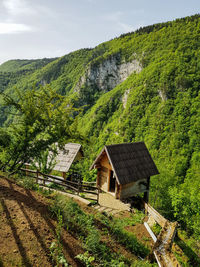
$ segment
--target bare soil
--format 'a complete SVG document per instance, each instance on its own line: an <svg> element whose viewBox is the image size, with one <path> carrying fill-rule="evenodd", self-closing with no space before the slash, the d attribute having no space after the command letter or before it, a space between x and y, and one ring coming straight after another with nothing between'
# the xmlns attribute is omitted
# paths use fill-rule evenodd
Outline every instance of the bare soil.
<svg viewBox="0 0 200 267"><path fill-rule="evenodd" d="M16 184L11 180L0 176L0 266L38 266L42 267L55 266L50 255L50 246L53 241L55 241L57 221L51 217L48 207L51 201L34 191L26 189ZM63 229L62 236L63 252L68 263L72 266L84 266L74 256L85 252L77 238ZM108 247L113 252L118 253L133 262L137 257L129 252L128 250L114 240L112 238L109 234L105 234L100 225L97 222L97 226L102 233L101 239ZM149 234L143 224L136 224L138 225L125 227L127 231L133 232L140 241L151 249L153 246L153 242ZM79 201L76 201L86 213L94 214L97 212L94 208L90 207ZM130 213L126 210L116 214L116 217L129 217Z"/></svg>
<svg viewBox="0 0 200 267"><path fill-rule="evenodd" d="M50 251L49 249L51 244L55 239L56 233L55 231L57 222L52 218L48 208L49 203L46 198L33 191L25 189L11 181L11 180L0 177L0 266L44 266L46 267L54 265L50 256ZM63 231L62 236L63 252L69 264L73 266L83 266L75 257L77 254L84 253L84 251L79 241L73 236L66 231Z"/></svg>

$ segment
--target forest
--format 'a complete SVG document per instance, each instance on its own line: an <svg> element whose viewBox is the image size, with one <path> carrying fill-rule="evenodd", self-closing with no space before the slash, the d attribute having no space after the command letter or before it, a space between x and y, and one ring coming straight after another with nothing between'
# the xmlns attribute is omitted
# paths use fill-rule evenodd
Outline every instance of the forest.
<svg viewBox="0 0 200 267"><path fill-rule="evenodd" d="M142 28L99 45L91 49L82 49L63 56L59 58L36 60L14 60L3 63L0 67L0 168L12 172L16 170L21 164L34 158L40 158L44 152L51 149L51 145L56 142L63 143L73 141L81 143L84 148L85 158L78 167L85 180L95 180L95 175L89 172L89 167L104 145L111 144L144 141L158 169L160 174L151 178L150 191L150 204L168 219L178 221L181 227L191 239L192 246L197 248L200 240L200 72L200 14L192 16ZM139 68L130 72L124 71L122 75L122 65L125 69L137 63ZM119 74L124 77L118 79Z"/></svg>

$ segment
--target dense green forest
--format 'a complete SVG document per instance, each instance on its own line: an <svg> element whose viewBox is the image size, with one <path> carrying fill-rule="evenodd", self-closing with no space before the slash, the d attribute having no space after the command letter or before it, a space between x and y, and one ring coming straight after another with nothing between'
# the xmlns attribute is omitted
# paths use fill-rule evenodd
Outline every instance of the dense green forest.
<svg viewBox="0 0 200 267"><path fill-rule="evenodd" d="M135 32L126 34L91 49L82 49L59 58L39 61L10 61L0 66L0 91L16 100L20 98L18 92L24 93L32 89L36 90L49 84L51 88L70 102L73 106L73 116L77 118L69 125L75 129L89 142L84 143L85 157L82 170L91 178L88 169L91 163L105 144L141 141L145 142L161 174L151 178L150 203L165 216L171 220L177 220L189 235L194 235L197 240L200 236L200 89L200 15L195 15L170 22L158 24L142 28ZM5 130L17 120L13 114L14 107L3 106L3 100L1 99L0 127L1 125L0 139L5 141ZM5 147L9 145L4 142L4 149L0 148L1 154L5 152ZM62 135L66 134L63 129Z"/></svg>

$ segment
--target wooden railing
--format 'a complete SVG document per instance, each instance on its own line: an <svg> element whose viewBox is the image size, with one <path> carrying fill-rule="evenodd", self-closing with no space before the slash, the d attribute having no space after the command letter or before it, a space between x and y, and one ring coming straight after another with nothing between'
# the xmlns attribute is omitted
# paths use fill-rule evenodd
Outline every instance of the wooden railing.
<svg viewBox="0 0 200 267"><path fill-rule="evenodd" d="M80 193L84 193L85 194L84 198L91 200L97 201L98 204L99 200L99 196L100 188L95 186L95 182L90 182L80 181L76 182L70 181L60 177L52 175L48 175L41 172L37 170L32 170L21 168L22 173L26 175L24 176L30 177L35 179L37 183L41 185L49 188L48 184L51 183L61 186L57 188L57 190L64 191L68 190L72 193L76 193L76 194L80 195ZM91 198L90 194L96 196L96 198Z"/></svg>
<svg viewBox="0 0 200 267"><path fill-rule="evenodd" d="M148 231L152 237L155 243L153 248L153 252L159 266L160 267L170 266L175 267L179 267L181 266L175 257L171 250L171 249L174 239L176 232L176 230L178 223L176 222L173 223L164 218L163 216L150 205L144 202L145 210L149 215L153 217L153 218L162 228L161 232L160 233L157 238L155 237L147 223L143 223Z"/></svg>
<svg viewBox="0 0 200 267"><path fill-rule="evenodd" d="M168 223L168 220L166 219L151 206L150 204L144 203L145 207L145 212L146 210L147 214L150 214L158 224L162 227L164 227L167 221Z"/></svg>

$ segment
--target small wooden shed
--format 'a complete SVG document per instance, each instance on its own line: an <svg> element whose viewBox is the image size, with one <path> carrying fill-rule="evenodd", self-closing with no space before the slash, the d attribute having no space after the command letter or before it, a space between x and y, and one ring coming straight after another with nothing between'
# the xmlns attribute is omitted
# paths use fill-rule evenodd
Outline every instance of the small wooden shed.
<svg viewBox="0 0 200 267"><path fill-rule="evenodd" d="M104 147L90 168L97 168L97 184L103 191L111 193L116 198L121 199L125 199L131 197L140 193L144 193L144 200L148 203L150 180L150 176L155 175L159 173L155 164L152 159L150 154L144 142L139 142L135 143L129 143L110 145Z"/></svg>
<svg viewBox="0 0 200 267"><path fill-rule="evenodd" d="M62 173L63 178L66 178L66 174L69 170L73 162L74 162L81 159L83 156L82 146L80 144L76 143L67 143L69 144L65 144L64 148L58 150L58 153L55 160L56 162L56 164L53 169Z"/></svg>

